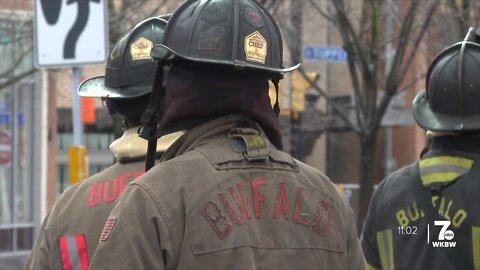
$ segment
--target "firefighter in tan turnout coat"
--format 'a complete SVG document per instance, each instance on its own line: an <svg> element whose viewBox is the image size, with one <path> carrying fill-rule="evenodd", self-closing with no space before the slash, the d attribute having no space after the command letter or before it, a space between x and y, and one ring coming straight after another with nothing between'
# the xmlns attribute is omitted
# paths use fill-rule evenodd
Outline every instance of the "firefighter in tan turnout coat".
<svg viewBox="0 0 480 270"><path fill-rule="evenodd" d="M330 180L317 170L293 158L280 150L282 145L278 120L278 103L272 108L268 95L268 79L277 85L282 73L296 69L282 67L282 40L277 24L265 8L253 0L185 1L172 15L166 29L163 45L154 47L152 54L159 62L160 69L165 63L170 67L166 88L153 90L163 92L165 102L161 102L162 115L157 136L179 130L187 131L165 153L159 163L127 187L117 202L106 223L97 249L92 260L91 269L135 269L139 270L172 269L365 269L365 262L355 227L352 211Z"/></svg>
<svg viewBox="0 0 480 270"><path fill-rule="evenodd" d="M27 261L26 269L37 270L49 269L54 270L66 270L77 269L86 270L97 245L101 231L114 202L128 183L144 173L147 142L138 136L137 131L141 117L148 104L149 95L151 91L156 66L150 57L150 50L154 44L161 43L166 21L157 17L152 17L140 23L117 42L107 62L106 75L89 79L79 86L79 92L80 96L101 97L105 100L110 113L117 113L125 117L126 130L122 137L113 142L110 147L116 158L116 163L95 175L69 188L61 195L45 220L34 247ZM179 134L170 134L159 139L157 147L158 153L163 153Z"/></svg>

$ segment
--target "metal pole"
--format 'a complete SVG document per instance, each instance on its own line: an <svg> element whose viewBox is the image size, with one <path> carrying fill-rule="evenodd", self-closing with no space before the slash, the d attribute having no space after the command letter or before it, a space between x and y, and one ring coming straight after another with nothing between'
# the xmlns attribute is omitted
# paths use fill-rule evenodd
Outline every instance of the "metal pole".
<svg viewBox="0 0 480 270"><path fill-rule="evenodd" d="M11 91L12 91L12 113L11 111L12 127L11 137L12 139L12 155L11 159L12 173L12 197L13 199L12 224L18 223L16 219L18 208L17 210L16 198L18 190L18 181L21 179L18 179L19 167L18 149L19 145L19 131L17 118L18 116L18 101L19 99L18 94L17 83L13 80ZM11 63L15 63L16 57L16 25L14 22L13 27L12 56L13 62ZM18 232L16 228L13 228L13 251L17 251L17 241L16 241ZM11 70L13 78L15 75L15 68Z"/></svg>
<svg viewBox="0 0 480 270"><path fill-rule="evenodd" d="M393 53L393 48L391 40L393 33L393 11L394 5L393 1L387 1L385 11L386 15L385 20L385 37L387 40L385 51L385 80L392 67ZM384 128L384 176L388 175L394 171L396 167L396 161L393 155L393 128L389 126Z"/></svg>
<svg viewBox="0 0 480 270"><path fill-rule="evenodd" d="M74 184L83 179L87 178L88 174L88 169L86 153L86 149L83 145L83 126L81 120L81 108L80 97L77 92L78 87L80 82L81 68L77 67L72 67L72 78L73 82L72 93L72 113L74 145L69 149L69 162L70 184Z"/></svg>
<svg viewBox="0 0 480 270"><path fill-rule="evenodd" d="M74 146L79 146L83 145L83 126L81 120L81 110L80 97L77 92L78 87L80 83L80 79L82 71L80 67L72 67L72 81L73 79L72 88L72 110L73 132L73 139Z"/></svg>
<svg viewBox="0 0 480 270"><path fill-rule="evenodd" d="M291 29L290 31L291 37L294 41L295 46L292 46L296 49L291 52L291 63L297 63L301 60L303 43L303 2L296 0L290 0L291 20ZM300 112L296 112L299 115L294 115L293 108L293 84L298 82L291 81L292 85L290 93L290 121L291 135L290 139L291 143L291 154L296 158L302 161L304 159L302 151L303 146L303 142L301 141L302 123ZM297 117L298 116L298 119L294 119Z"/></svg>

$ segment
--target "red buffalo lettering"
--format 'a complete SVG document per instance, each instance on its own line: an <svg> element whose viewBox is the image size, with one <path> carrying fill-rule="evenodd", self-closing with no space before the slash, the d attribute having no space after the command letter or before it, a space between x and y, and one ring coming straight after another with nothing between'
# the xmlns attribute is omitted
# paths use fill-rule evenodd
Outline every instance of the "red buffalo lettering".
<svg viewBox="0 0 480 270"><path fill-rule="evenodd" d="M89 193L89 197L88 202L89 207L93 207L99 204L102 200L102 191L103 185L99 183L95 183L91 185L90 185L89 189L90 189Z"/></svg>
<svg viewBox="0 0 480 270"><path fill-rule="evenodd" d="M108 203L115 201L125 188L127 179L130 178L135 177L135 178L143 174L143 171L139 171L133 174L131 173L125 173L111 180L106 181L102 183L94 183L90 185L89 190L88 206L92 207L96 206L103 201Z"/></svg>
<svg viewBox="0 0 480 270"><path fill-rule="evenodd" d="M220 210L219 206L213 201L208 201L200 207L199 211L214 230L218 237L223 240L229 236L233 230L235 225L242 225L251 220L250 209L252 206L256 221L262 219L262 206L269 205L271 199L275 199L272 215L273 219L277 219L283 215L283 220L287 220L306 227L313 230L314 233L323 237L329 234L329 230L332 225L333 208L329 203L323 200L317 200L316 210L314 203L305 199L313 196L305 197L303 186L297 186L296 198L292 208L289 207L287 182L279 182L275 198L270 198L267 194L273 194L267 191L269 187L263 187L265 193L261 193L260 186L264 186L268 185L268 180L264 179L256 179L250 182L241 181L228 188L228 192L218 191L217 196L224 209ZM251 188L251 200L245 190L249 185Z"/></svg>
<svg viewBox="0 0 480 270"><path fill-rule="evenodd" d="M235 191L234 188L230 187L229 191L231 195L234 199L238 208L240 211L240 218L235 211L230 205L226 197L222 192L218 194L218 198L219 198L223 205L230 215L230 216L236 224L244 224L247 220L246 210L241 198L238 195Z"/></svg>
<svg viewBox="0 0 480 270"><path fill-rule="evenodd" d="M225 239L231 233L232 229L232 225L229 221L221 212L217 205L213 201L209 201L203 205L200 209L202 215L210 224L220 239Z"/></svg>
<svg viewBox="0 0 480 270"><path fill-rule="evenodd" d="M117 178L116 178L111 181L106 181L104 184L104 188L103 197L105 202L110 202L115 201L118 195L118 182ZM112 183L113 188L110 192L110 186Z"/></svg>
<svg viewBox="0 0 480 270"><path fill-rule="evenodd" d="M302 216L302 210L301 210L303 198L303 187L299 187L297 190L297 194L295 206L294 219L295 222L302 225L307 226L309 225L309 221L304 219Z"/></svg>
<svg viewBox="0 0 480 270"><path fill-rule="evenodd" d="M268 180L264 179L257 179L252 181L252 194L254 202L254 207L255 217L258 219L262 218L261 217L261 207L260 203L265 201L265 197L261 194L260 194L258 189L260 185L266 185Z"/></svg>
<svg viewBox="0 0 480 270"><path fill-rule="evenodd" d="M314 221L312 225L315 232L321 236L326 236L324 235L328 234L330 223L332 215L332 207L328 203L324 201L320 201L318 204L316 213Z"/></svg>
<svg viewBox="0 0 480 270"><path fill-rule="evenodd" d="M240 181L242 182L237 183L237 188L242 199L243 200L244 208L245 209L247 218L250 220L251 218L250 214L248 210L248 197L245 192L245 187L248 186L248 183L244 181Z"/></svg>
<svg viewBox="0 0 480 270"><path fill-rule="evenodd" d="M285 220L288 220L289 211L288 207L286 190L285 185L285 183L280 183L279 185L279 189L277 193L276 200L275 208L273 218L277 218L281 215L283 215Z"/></svg>

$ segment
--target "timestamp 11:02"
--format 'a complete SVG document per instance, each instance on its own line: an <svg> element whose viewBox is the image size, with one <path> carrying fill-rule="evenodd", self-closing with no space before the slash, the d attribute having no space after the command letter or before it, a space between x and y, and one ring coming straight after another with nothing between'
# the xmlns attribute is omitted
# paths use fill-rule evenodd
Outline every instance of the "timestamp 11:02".
<svg viewBox="0 0 480 270"><path fill-rule="evenodd" d="M399 226L398 228L397 226L398 234L401 235L416 235L417 233L417 226L404 226L406 227Z"/></svg>

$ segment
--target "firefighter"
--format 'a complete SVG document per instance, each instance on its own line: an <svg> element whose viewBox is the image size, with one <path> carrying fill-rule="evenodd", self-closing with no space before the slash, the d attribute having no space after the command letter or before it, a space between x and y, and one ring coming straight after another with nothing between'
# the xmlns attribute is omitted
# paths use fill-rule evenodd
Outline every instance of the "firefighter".
<svg viewBox="0 0 480 270"><path fill-rule="evenodd" d="M367 262L372 269L480 269L480 215L478 215L480 190L480 107L477 102L480 98L480 44L472 27L464 40L447 48L437 55L429 67L426 79L426 89L419 92L413 101L413 116L418 125L427 131L429 142L428 150L424 152L418 161L389 175L379 185L372 198L363 231L362 244Z"/></svg>
<svg viewBox="0 0 480 270"><path fill-rule="evenodd" d="M164 100L160 105L161 113L158 135L181 130L186 132L164 153L160 162L127 187L107 220L90 266L92 270L111 269L365 269L366 265L356 231L352 212L334 185L324 174L281 151L282 141L278 120L278 101L272 109L268 95L269 79L277 86L282 74L293 70L298 67L282 68L282 39L278 26L268 11L255 0L189 0L180 5L172 15L166 29L163 46L155 46L151 53L159 62L159 68L165 65L169 66L168 79L165 89L157 88Z"/></svg>
<svg viewBox="0 0 480 270"><path fill-rule="evenodd" d="M56 203L44 221L36 243L28 259L26 269L40 270L45 269L57 270L66 269L87 269L90 260L96 247L101 231L115 200L124 189L126 185L144 172L144 163L148 142L138 137L137 130L143 113L147 107L154 77L156 65L150 57L150 51L153 46L161 42L166 24L166 20L158 17L152 17L141 22L118 40L107 61L105 76L95 77L83 82L79 88L79 95L90 97L101 97L106 103L108 109L111 114L118 114L124 117L125 131L121 138L115 140L109 147L114 154L116 163L95 175L68 188L58 199ZM162 153L180 134L176 133L164 136L158 140L157 153Z"/></svg>

